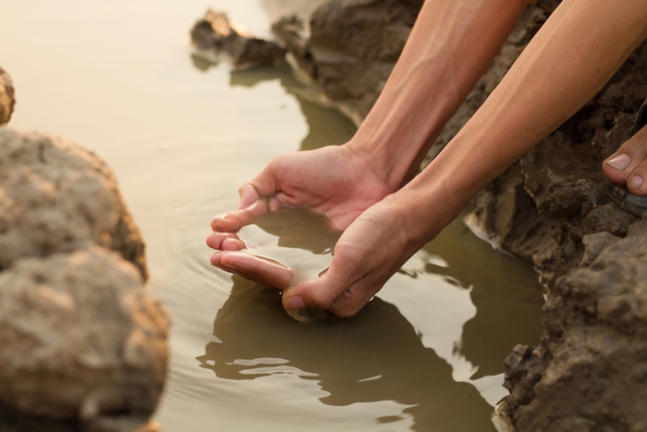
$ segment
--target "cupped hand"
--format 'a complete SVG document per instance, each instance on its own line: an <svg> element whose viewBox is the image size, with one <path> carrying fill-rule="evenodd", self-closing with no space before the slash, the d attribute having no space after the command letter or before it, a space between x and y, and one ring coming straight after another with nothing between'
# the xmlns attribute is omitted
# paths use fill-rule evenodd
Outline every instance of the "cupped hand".
<svg viewBox="0 0 647 432"><path fill-rule="evenodd" d="M288 311L295 311L315 309L326 310L342 317L353 316L369 301L413 254L422 247L429 238L412 215L407 215L407 205L395 194L388 196L365 211L346 229L334 248L333 259L329 269L316 280L303 281L285 290L282 299L284 308ZM430 225L425 224L424 231Z"/></svg>
<svg viewBox="0 0 647 432"><path fill-rule="evenodd" d="M251 223L265 213L278 210L281 206L304 207L326 215L337 229L345 229L368 208L393 192L380 175L371 169L365 155L354 151L349 146L332 146L310 151L286 154L277 157L257 176L240 189L240 204L237 210L215 216L211 224L213 232L207 237L207 245L216 250L210 260L213 266L278 289L287 289L290 285L293 275L292 271L282 264L241 252L246 246L236 233L243 227Z"/></svg>

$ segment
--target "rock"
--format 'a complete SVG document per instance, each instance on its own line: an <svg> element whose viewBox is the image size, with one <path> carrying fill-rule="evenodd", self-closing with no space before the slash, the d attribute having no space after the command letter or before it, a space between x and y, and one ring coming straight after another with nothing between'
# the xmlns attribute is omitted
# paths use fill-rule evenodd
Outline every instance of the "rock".
<svg viewBox="0 0 647 432"><path fill-rule="evenodd" d="M422 5L423 0L329 0L314 11L309 23L310 31L303 31L307 28L299 18L289 17L277 21L271 28L288 48L293 64L306 76L320 86L325 96L358 125L365 117L380 93L407 39L416 17Z"/></svg>
<svg viewBox="0 0 647 432"><path fill-rule="evenodd" d="M608 232L601 232L599 233L586 235L581 239L584 247L584 251L581 263L580 264L581 267L587 267L607 248L620 239Z"/></svg>
<svg viewBox="0 0 647 432"><path fill-rule="evenodd" d="M531 262L540 271L543 281L550 285L562 276L578 267L584 252L582 239L585 235L600 232L609 232L615 236L624 237L632 225L640 219L610 202L607 192L608 181L601 172L600 166L603 160L615 151L631 134L636 112L647 95L647 79L642 72L647 66L647 44L642 44L606 87L588 104L570 120L489 185L475 200L477 225L482 226L490 238L495 239L502 249L520 258ZM511 183L515 185L515 194L509 193ZM547 243L545 239L559 237L556 241ZM500 208L513 209L500 214ZM559 159L550 156L559 153Z"/></svg>
<svg viewBox="0 0 647 432"><path fill-rule="evenodd" d="M264 64L272 64L284 58L285 50L274 42L258 38L231 22L226 14L209 9L204 18L198 21L191 30L191 36L194 46L201 52L207 55L212 54L217 56L226 55L236 68L244 68Z"/></svg>
<svg viewBox="0 0 647 432"><path fill-rule="evenodd" d="M0 131L0 270L7 268L17 259L30 256L44 257L57 252L69 252L95 244L118 252L125 259L133 263L145 279L147 274L144 253L144 244L138 231L118 190L115 176L105 163L92 153L66 140L41 133L24 133L4 126Z"/></svg>
<svg viewBox="0 0 647 432"><path fill-rule="evenodd" d="M561 2L561 0L532 0L528 3L539 8L547 12L552 13Z"/></svg>
<svg viewBox="0 0 647 432"><path fill-rule="evenodd" d="M307 25L314 11L321 5L330 0L260 0L260 1L271 23L285 17L297 17ZM305 31L309 33L309 28L306 27Z"/></svg>
<svg viewBox="0 0 647 432"><path fill-rule="evenodd" d="M138 269L114 252L92 246L69 253L57 253L44 257L18 258L0 274L0 368L0 403L14 407L22 412L51 418L78 419L88 422L107 415L122 414L147 417L154 411L163 387L167 364L167 339L168 316L142 287L143 279Z"/></svg>
<svg viewBox="0 0 647 432"><path fill-rule="evenodd" d="M539 271L548 291L543 314L544 331L538 347L517 347L506 363L506 387L512 392L500 409L517 431L583 431L604 430L647 431L647 417L643 409L647 401L647 319L646 250L647 218L641 220L610 201L607 192L608 181L601 172L600 163L631 136L636 112L647 95L647 79L643 72L647 64L647 44L642 44L604 89L577 114L494 181L475 200L474 223L504 250L530 263Z"/></svg>
<svg viewBox="0 0 647 432"><path fill-rule="evenodd" d="M0 346L0 415L0 430L72 430L114 432L130 432L147 422L156 406L163 387L168 359L167 337L168 316L143 288L147 276L143 242L119 192L114 174L96 155L66 140L41 133L26 133L3 126L0 130Z"/></svg>
<svg viewBox="0 0 647 432"><path fill-rule="evenodd" d="M11 78L0 66L0 125L8 123L12 115L15 104L15 92Z"/></svg>
<svg viewBox="0 0 647 432"><path fill-rule="evenodd" d="M591 431L595 430L642 431L647 427L647 413L644 409L647 398L647 244L644 238L636 235L612 242L588 267L575 270L557 282L544 309L545 330L540 347L524 351L522 357L516 352L507 359L506 384L512 391L504 407L518 431Z"/></svg>

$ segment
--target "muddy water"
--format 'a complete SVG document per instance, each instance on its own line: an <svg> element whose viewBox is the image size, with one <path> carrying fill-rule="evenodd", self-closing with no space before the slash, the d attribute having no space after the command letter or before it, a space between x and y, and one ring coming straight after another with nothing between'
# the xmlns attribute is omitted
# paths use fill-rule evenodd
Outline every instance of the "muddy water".
<svg viewBox="0 0 647 432"><path fill-rule="evenodd" d="M151 277L147 288L163 300L173 316L171 369L164 398L156 415L166 431L328 431L343 428L356 431L492 431L491 407L503 394L502 360L516 343L534 343L538 340L540 297L535 273L475 238L461 223L455 223L412 258L367 307L354 318L300 325L282 311L277 293L209 267L205 240L211 215L236 207L238 186L259 171L273 156L288 151L342 143L354 133L352 124L332 111L320 108L299 97L302 90L286 68L267 68L233 73L227 64L210 65L191 55L187 30L209 5L230 11L232 17L258 33L267 33L268 19L262 3L250 0L203 1L189 0L85 2L81 0L15 2L4 0L0 2L0 64L13 75L19 101L11 124L19 128L45 130L65 136L99 153L116 172L124 195L145 238ZM315 271L329 260L329 248L309 245L279 222L246 230L244 239L272 253L288 254L307 271Z"/></svg>

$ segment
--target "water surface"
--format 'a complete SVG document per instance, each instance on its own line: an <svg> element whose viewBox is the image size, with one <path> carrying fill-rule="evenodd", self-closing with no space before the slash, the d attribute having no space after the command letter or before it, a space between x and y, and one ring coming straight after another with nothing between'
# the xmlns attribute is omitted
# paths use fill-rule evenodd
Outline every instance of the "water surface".
<svg viewBox="0 0 647 432"><path fill-rule="evenodd" d="M19 101L11 124L19 128L44 130L67 137L101 155L117 173L123 194L146 240L150 275L148 289L163 300L175 319L171 335L171 365L166 390L156 417L166 431L327 431L343 429L357 431L492 431L491 408L503 394L503 360L515 344L538 342L541 298L536 275L525 266L492 249L457 222L412 258L363 311L351 319L322 321L309 325L299 324L282 311L278 293L208 266L209 249L204 244L211 216L237 206L237 188L280 153L343 143L353 135L353 124L332 110L321 108L298 96L302 90L285 65L233 73L227 64L210 65L192 54L188 38L190 26L210 6L229 11L233 18L258 33L268 34L268 20L263 4L252 0L201 1L187 0L86 2L79 0L1 1L0 23L0 64L13 76ZM285 228L260 227L245 232L246 240L276 252L315 253L318 267L327 264L329 247L310 247Z"/></svg>

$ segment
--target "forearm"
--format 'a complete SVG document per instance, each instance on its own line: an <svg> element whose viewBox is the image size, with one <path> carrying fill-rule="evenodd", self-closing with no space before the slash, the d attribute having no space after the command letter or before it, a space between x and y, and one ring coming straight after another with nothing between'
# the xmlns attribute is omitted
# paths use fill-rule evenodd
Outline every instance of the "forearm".
<svg viewBox="0 0 647 432"><path fill-rule="evenodd" d="M482 188L570 117L599 91L631 53L647 36L647 3L643 0L630 0L619 2L615 0L565 0L541 29L497 88L469 122L422 174L412 181L403 192L418 200L418 218L431 211L438 212L439 224L446 224ZM429 225L426 236L433 236L438 229ZM439 201L443 207L437 207Z"/></svg>
<svg viewBox="0 0 647 432"><path fill-rule="evenodd" d="M394 189L398 188L416 172L431 143L440 133L445 124L458 108L498 52L526 5L526 0L426 0L405 47L378 100L349 145L369 155L370 166Z"/></svg>

